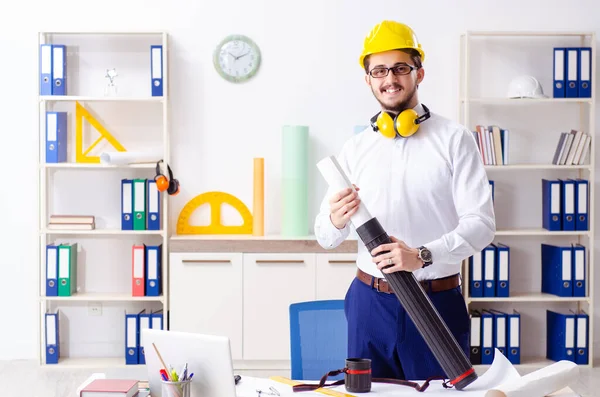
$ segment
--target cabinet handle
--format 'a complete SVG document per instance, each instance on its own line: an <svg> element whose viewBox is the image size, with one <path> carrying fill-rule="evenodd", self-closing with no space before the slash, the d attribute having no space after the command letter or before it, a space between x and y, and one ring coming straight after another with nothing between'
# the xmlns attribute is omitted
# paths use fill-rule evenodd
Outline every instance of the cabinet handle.
<svg viewBox="0 0 600 397"><path fill-rule="evenodd" d="M297 260L290 259L286 260L258 260L254 261L258 264L262 264L261 263L265 264L269 264L288 263L305 263L305 261L300 259L301 260Z"/></svg>
<svg viewBox="0 0 600 397"><path fill-rule="evenodd" d="M185 264L188 263L192 263L190 264L196 263L200 264L205 263L231 263L231 261L226 259L216 259L212 260L210 259L206 259L190 260L192 259L186 260L185 259L181 262Z"/></svg>
<svg viewBox="0 0 600 397"><path fill-rule="evenodd" d="M329 260L328 262L331 264L351 264L353 265L357 262L350 260Z"/></svg>

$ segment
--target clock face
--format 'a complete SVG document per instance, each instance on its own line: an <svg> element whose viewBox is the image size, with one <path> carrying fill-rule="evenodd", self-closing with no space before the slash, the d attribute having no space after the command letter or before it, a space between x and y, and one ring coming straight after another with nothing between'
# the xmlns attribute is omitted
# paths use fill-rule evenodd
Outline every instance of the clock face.
<svg viewBox="0 0 600 397"><path fill-rule="evenodd" d="M255 43L250 39L244 36L236 35L228 37L219 44L215 50L213 62L216 69L222 77L231 82L241 82L250 79L258 70L260 63L260 51Z"/></svg>

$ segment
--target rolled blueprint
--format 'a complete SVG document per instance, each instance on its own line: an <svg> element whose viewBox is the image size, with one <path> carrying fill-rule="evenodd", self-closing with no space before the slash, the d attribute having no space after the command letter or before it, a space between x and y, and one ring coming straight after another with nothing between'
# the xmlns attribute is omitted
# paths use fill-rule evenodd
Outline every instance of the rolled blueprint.
<svg viewBox="0 0 600 397"><path fill-rule="evenodd" d="M127 151L121 152L117 151L113 152L102 152L99 157L101 163L109 165L123 165L141 163L155 163L163 158L163 151L159 148L151 148L151 149L140 151Z"/></svg>
<svg viewBox="0 0 600 397"><path fill-rule="evenodd" d="M469 360L426 294L412 272L399 271L388 274L383 273L385 278L432 352L451 383L456 389L462 390L478 378ZM357 211L351 217L351 221L361 240L365 245L369 252L381 244L391 243L391 240L377 219L371 216L365 205L362 201ZM355 189L334 156L330 156L320 161L317 166L324 178L332 189L336 192L345 188Z"/></svg>
<svg viewBox="0 0 600 397"><path fill-rule="evenodd" d="M317 163L317 166L320 172L329 186L335 193L350 187L354 192L354 188L352 184L334 156L326 158ZM357 228L361 225L366 224L372 217L365 205L359 205L358 209L351 218L352 224Z"/></svg>
<svg viewBox="0 0 600 397"><path fill-rule="evenodd" d="M507 381L507 382L487 391L484 397L543 397L569 386L575 382L579 374L579 370L578 365L573 362L565 360L560 361L538 370L530 373L516 380Z"/></svg>

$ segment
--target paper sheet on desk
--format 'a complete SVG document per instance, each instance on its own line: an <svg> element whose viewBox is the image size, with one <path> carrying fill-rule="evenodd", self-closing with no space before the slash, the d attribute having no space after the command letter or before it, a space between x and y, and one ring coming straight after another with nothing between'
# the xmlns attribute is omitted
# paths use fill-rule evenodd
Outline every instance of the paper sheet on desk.
<svg viewBox="0 0 600 397"><path fill-rule="evenodd" d="M543 397L575 383L579 375L579 370L578 365L568 360L563 360L513 380L499 384L486 393L485 397Z"/></svg>
<svg viewBox="0 0 600 397"><path fill-rule="evenodd" d="M454 389L445 389L440 381L433 381L425 392L419 392L411 387L373 382L371 392L362 394L353 394L357 397L373 395L382 397L411 396L436 397L453 396L478 397L542 397L575 383L578 375L578 368L576 364L566 361L556 363L521 377L506 357L496 350L494 360L490 368L475 381L465 389L461 391ZM243 377L237 388L237 397L254 397L258 396L257 389L268 391L270 386L275 387L282 397L290 396L303 397L322 397L326 395L313 391L306 391L294 393L291 386L270 379ZM350 395L343 385L329 389ZM269 396L263 393L261 397Z"/></svg>

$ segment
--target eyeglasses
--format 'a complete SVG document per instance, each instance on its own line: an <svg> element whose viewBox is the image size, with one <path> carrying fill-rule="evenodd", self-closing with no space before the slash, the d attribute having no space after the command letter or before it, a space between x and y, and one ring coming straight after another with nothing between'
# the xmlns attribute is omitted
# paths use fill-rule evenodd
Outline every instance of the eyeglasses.
<svg viewBox="0 0 600 397"><path fill-rule="evenodd" d="M407 64L398 65L390 68L380 67L376 67L369 71L369 76L376 78L382 78L388 76L390 69L394 75L406 75L410 73L417 68L413 66Z"/></svg>

